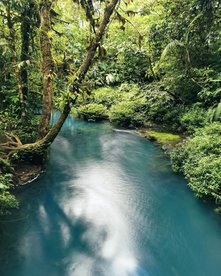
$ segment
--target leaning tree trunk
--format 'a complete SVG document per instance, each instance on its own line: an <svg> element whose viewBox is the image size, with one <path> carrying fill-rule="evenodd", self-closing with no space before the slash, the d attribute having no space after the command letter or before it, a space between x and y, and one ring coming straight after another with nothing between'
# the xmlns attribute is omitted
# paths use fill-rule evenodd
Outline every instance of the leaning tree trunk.
<svg viewBox="0 0 221 276"><path fill-rule="evenodd" d="M52 100L53 94L53 83L52 78L54 65L51 50L51 41L48 33L51 29L51 20L50 16L52 1L43 0L41 4L40 13L39 11L40 19L40 45L42 57L42 64L43 86L43 100L42 113L42 117L39 128L39 139L43 138L48 132L49 130L51 114L53 106Z"/></svg>
<svg viewBox="0 0 221 276"><path fill-rule="evenodd" d="M102 19L98 29L94 38L94 39L91 40L86 57L85 58L78 70L76 75L77 77L75 82L73 85L73 93L76 93L90 67L96 53L96 51L104 35L107 26L110 20L111 16L119 1L120 0L112 0L106 7L104 11L103 19ZM42 140L43 143L48 146L52 143L58 134L70 111L70 107L71 101L68 97L63 111L61 114L57 124L53 125L49 132ZM53 135L50 134L53 133Z"/></svg>
<svg viewBox="0 0 221 276"><path fill-rule="evenodd" d="M28 160L29 163L33 163L40 164L44 161L47 150L50 146L60 131L64 123L70 112L70 104L68 101L65 105L63 110L58 120L54 126L49 131L46 136L32 144L25 144L10 150L9 155L9 160L17 162L17 160Z"/></svg>
<svg viewBox="0 0 221 276"><path fill-rule="evenodd" d="M89 46L87 54L84 60L77 73L77 75L79 83L81 83L83 80L86 74L87 73L92 62L96 53L96 51L103 37L107 26L110 20L110 18L119 1L120 0L112 0L106 7L105 9L103 18L100 24L95 36L92 40Z"/></svg>
<svg viewBox="0 0 221 276"><path fill-rule="evenodd" d="M22 145L14 149L10 152L10 156L13 156L13 153L16 153L16 156L25 160L29 159L30 161L34 159L38 159L38 157L42 158L45 152L49 147L52 143L60 131L64 123L70 112L71 108L71 104L75 103L76 99L77 99L77 95L74 100L67 98L64 108L56 124L54 124L47 134L42 138L36 142L31 144ZM77 72L77 81L73 85L74 90L71 92L77 93L78 89L82 82L92 62L95 55L100 42L105 32L107 26L110 20L110 18L119 1L120 0L112 0L106 7L104 13L103 19L102 19L98 29L94 38L91 42L88 48L88 52L82 64Z"/></svg>

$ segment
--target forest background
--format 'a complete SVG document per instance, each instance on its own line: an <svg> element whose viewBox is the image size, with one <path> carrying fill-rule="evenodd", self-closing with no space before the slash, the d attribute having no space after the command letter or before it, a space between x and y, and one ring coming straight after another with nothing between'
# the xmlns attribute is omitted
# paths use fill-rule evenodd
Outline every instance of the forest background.
<svg viewBox="0 0 221 276"><path fill-rule="evenodd" d="M221 211L221 56L221 12L220 1L210 0L124 0L101 1L83 0L17 0L5 1L1 0L0 5L0 161L0 214L6 214L10 208L18 207L18 203L14 195L16 184L20 182L19 169L22 165L38 165L44 163L46 155L51 144L56 137L69 113L84 119L96 121L106 119L118 126L129 128L153 128L152 134L162 137L163 133L168 132L186 137L170 154L174 170L185 175L190 188L194 190L197 196L212 200L217 211ZM62 112L56 125L50 126L51 112L56 109ZM175 136L169 136L172 141Z"/></svg>

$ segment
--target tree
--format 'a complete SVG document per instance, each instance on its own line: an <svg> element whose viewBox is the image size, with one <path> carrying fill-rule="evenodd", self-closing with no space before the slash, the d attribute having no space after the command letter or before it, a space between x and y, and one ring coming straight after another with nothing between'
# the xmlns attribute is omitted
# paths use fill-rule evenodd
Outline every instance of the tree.
<svg viewBox="0 0 221 276"><path fill-rule="evenodd" d="M39 138L43 138L47 134L49 129L50 123L51 114L53 106L52 102L53 94L53 78L54 66L52 54L51 49L51 42L48 33L51 29L51 17L52 1L48 0L42 0L40 6L39 14L40 18L40 45L42 57L42 66L43 86L43 90L42 117L41 122L39 128Z"/></svg>
<svg viewBox="0 0 221 276"><path fill-rule="evenodd" d="M46 151L58 134L62 126L70 112L71 105L75 103L82 83L91 65L96 53L96 51L105 33L107 26L114 11L119 1L120 0L113 0L105 2L103 15L97 26L89 43L85 57L78 69L73 78L73 82L69 85L70 89L65 96L65 104L57 123L53 125L51 129L47 133L47 129L49 118L49 114L52 108L52 104L51 102L53 90L52 85L52 80L53 68L50 44L47 34L50 28L50 17L49 12L51 12L51 1L47 0L43 0L40 5L41 27L41 46L42 60L43 82L43 98L44 100L43 105L44 109L42 122L44 121L45 124L42 131L40 129L40 139L33 143L23 145L19 139L17 144L12 146L7 145L7 149L9 152L9 157L16 159L24 159L37 162L42 161ZM90 0L83 3L92 3ZM49 100L49 108L46 107Z"/></svg>
<svg viewBox="0 0 221 276"><path fill-rule="evenodd" d="M30 45L34 29L38 27L38 23L37 6L34 0L28 0L30 1L25 1L25 2L22 7L21 14L21 23L20 27L21 39L21 45L20 64L22 65L20 71L22 87L22 91L24 103L24 108L25 116L28 112L28 108L27 104L28 100L29 88L28 64L30 63Z"/></svg>
<svg viewBox="0 0 221 276"><path fill-rule="evenodd" d="M16 41L16 29L14 25L14 21L12 17L12 4L10 0L9 2L7 2L5 7L6 9L6 15L7 25L9 33L8 40L9 46L12 54L13 60L13 65L15 69L15 73L18 91L19 99L20 103L21 117L25 118L25 104L23 90L22 85L21 72L18 59L17 60Z"/></svg>
<svg viewBox="0 0 221 276"><path fill-rule="evenodd" d="M3 44L8 54L8 62L7 66L8 70L8 73L5 79L10 79L10 75L13 73L17 88L19 107L19 114L23 122L27 119L28 107L28 94L29 88L28 77L28 66L30 63L30 47L31 39L33 39L33 30L37 27L36 8L36 4L34 0L26 1L28 0L18 0L14 2L12 1L2 1L0 4L0 15L3 24L2 29L0 35L1 40L5 42ZM9 50L8 52L6 48Z"/></svg>

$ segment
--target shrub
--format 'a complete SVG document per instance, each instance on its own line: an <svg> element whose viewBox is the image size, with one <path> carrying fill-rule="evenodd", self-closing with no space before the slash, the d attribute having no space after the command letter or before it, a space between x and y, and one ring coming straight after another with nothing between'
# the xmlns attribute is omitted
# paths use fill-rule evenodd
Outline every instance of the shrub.
<svg viewBox="0 0 221 276"><path fill-rule="evenodd" d="M132 127L137 126L141 126L144 124L146 117L145 113L146 111L146 103L144 99L135 99L131 100L127 100L116 104L111 107L109 114L110 121L115 123L121 126L127 126Z"/></svg>
<svg viewBox="0 0 221 276"><path fill-rule="evenodd" d="M15 197L14 195L10 194L9 190L13 185L12 176L13 178L12 174L8 173L4 174L1 174L0 177L0 215L10 214L10 209L14 208L18 208L18 202Z"/></svg>
<svg viewBox="0 0 221 276"><path fill-rule="evenodd" d="M209 108L208 112L207 113L207 121L211 123L217 121L221 121L221 103L220 103L215 107Z"/></svg>
<svg viewBox="0 0 221 276"><path fill-rule="evenodd" d="M109 87L101 87L103 88L99 88L93 92L94 96L94 102L101 104L107 107L108 108L110 108L112 104L114 104L122 100L123 98L123 93L121 93L116 89Z"/></svg>
<svg viewBox="0 0 221 276"><path fill-rule="evenodd" d="M20 118L16 117L13 117L12 114L5 112L6 113L0 112L0 131L5 132L3 131L10 132L12 131L16 133L19 137L23 144L24 143L30 143L35 141L37 137L38 132L38 128L35 126L38 126L40 121L40 116L34 115L29 116L24 123Z"/></svg>
<svg viewBox="0 0 221 276"><path fill-rule="evenodd" d="M79 107L77 110L77 115L81 118L88 120L96 121L106 119L108 118L107 113L107 109L104 105L95 103L90 103Z"/></svg>
<svg viewBox="0 0 221 276"><path fill-rule="evenodd" d="M173 130L176 132L183 131L183 128L181 124L180 119L183 115L185 112L185 107L182 105L175 105L177 106L173 106L168 109L167 110L163 117L163 119L164 123L168 125Z"/></svg>
<svg viewBox="0 0 221 276"><path fill-rule="evenodd" d="M188 111L181 116L180 121L183 130L187 130L188 133L193 133L196 128L204 127L207 121L207 113L205 109L196 104L197 105L192 106Z"/></svg>
<svg viewBox="0 0 221 276"><path fill-rule="evenodd" d="M193 137L189 139L174 150L171 155L172 164L174 170L178 172L182 172L186 178L191 189L195 191L197 196L201 197L204 196L208 196L214 200L219 210L221 211L221 143L221 124L217 123L212 124L207 126L196 131Z"/></svg>
<svg viewBox="0 0 221 276"><path fill-rule="evenodd" d="M15 132L19 137L24 144L26 143L30 143L36 141L38 133L38 127L35 127L39 125L40 120L40 116L35 116L26 120L25 125L24 122L21 126L21 128L18 128Z"/></svg>
<svg viewBox="0 0 221 276"><path fill-rule="evenodd" d="M146 98L148 105L149 108L148 115L150 119L155 121L162 122L164 116L168 110L169 109L170 109L172 105L172 101L171 97L168 93L164 91L160 91L160 92L156 90L157 91L148 91Z"/></svg>
<svg viewBox="0 0 221 276"><path fill-rule="evenodd" d="M118 88L106 87L99 88L93 91L93 101L97 103L102 104L109 108L114 104L121 102L119 101L129 100L134 97L140 94L140 89L138 85L137 84L129 83L122 83Z"/></svg>
<svg viewBox="0 0 221 276"><path fill-rule="evenodd" d="M128 97L135 96L139 94L140 92L140 88L137 84L133 83L129 83L125 82L123 84L122 82L118 89L119 91L119 92L123 93Z"/></svg>
<svg viewBox="0 0 221 276"><path fill-rule="evenodd" d="M88 75L88 79L92 80L93 87L99 87L107 85L117 85L124 82L141 82L145 81L147 77L146 73L149 67L147 52L143 50L134 48L134 44L122 42L118 43L114 45L111 45L113 41L108 45L108 53L103 59L99 61L94 64L93 69L89 70Z"/></svg>
<svg viewBox="0 0 221 276"><path fill-rule="evenodd" d="M12 195L7 191L2 191L4 192L0 192L0 215L3 215L10 214L10 209L14 208L18 208L18 202L15 197L16 196Z"/></svg>
<svg viewBox="0 0 221 276"><path fill-rule="evenodd" d="M147 107L147 111L148 119L159 123L165 123L166 115L170 112L174 105L174 100L172 96L167 92L163 90L159 86L159 84L154 83L149 85L145 87L143 87L143 91L145 94L146 101Z"/></svg>

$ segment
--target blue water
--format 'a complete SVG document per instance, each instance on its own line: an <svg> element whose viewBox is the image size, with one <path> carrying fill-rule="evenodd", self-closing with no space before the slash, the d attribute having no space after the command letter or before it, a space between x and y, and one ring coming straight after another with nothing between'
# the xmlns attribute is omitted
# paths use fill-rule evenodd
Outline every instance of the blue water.
<svg viewBox="0 0 221 276"><path fill-rule="evenodd" d="M125 132L114 131L108 123L87 123L70 117L52 147L49 160L46 166L46 172L38 180L20 190L21 209L10 216L0 220L0 276L7 276L174 276L221 276L221 220L213 211L209 204L195 198L193 194L187 187L183 178L175 174L171 170L169 161L158 146L138 136Z"/></svg>

